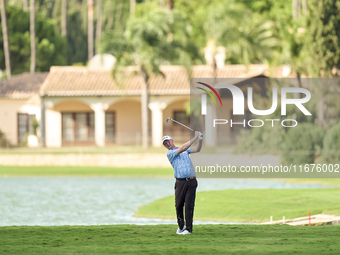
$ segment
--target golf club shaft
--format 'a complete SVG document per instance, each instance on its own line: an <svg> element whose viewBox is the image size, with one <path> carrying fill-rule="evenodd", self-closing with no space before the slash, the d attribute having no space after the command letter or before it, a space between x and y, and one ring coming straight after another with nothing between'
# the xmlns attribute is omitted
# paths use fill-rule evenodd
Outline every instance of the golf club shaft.
<svg viewBox="0 0 340 255"><path fill-rule="evenodd" d="M169 119L178 124L181 125L186 128L194 132L196 132L194 130L177 121L170 118Z"/></svg>

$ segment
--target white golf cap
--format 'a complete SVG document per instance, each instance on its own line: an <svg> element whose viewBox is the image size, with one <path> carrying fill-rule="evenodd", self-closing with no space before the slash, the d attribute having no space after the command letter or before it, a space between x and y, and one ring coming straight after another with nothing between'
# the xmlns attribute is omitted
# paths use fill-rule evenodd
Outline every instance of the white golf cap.
<svg viewBox="0 0 340 255"><path fill-rule="evenodd" d="M162 144L164 144L164 141L168 140L172 140L173 139L169 136L164 136L162 139Z"/></svg>

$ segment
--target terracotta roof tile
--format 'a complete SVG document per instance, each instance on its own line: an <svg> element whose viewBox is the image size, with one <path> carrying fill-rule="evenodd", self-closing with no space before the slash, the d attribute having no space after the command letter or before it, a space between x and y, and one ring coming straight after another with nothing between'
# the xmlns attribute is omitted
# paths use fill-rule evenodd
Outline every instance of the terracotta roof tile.
<svg viewBox="0 0 340 255"><path fill-rule="evenodd" d="M122 85L118 86L112 78L110 72L106 70L92 70L85 67L51 67L50 72L41 88L40 93L49 96L99 96L140 95L143 82L142 77L134 73L137 67L129 67L125 70L127 74ZM149 90L151 95L186 95L190 93L190 80L187 70L182 66L161 66L161 71L166 75L151 76L149 82ZM242 65L229 65L217 70L217 77L224 78L248 78L257 76L262 74L266 71L267 67L263 65L251 65L247 67ZM213 71L210 66L193 66L191 72L191 78L213 78Z"/></svg>
<svg viewBox="0 0 340 255"><path fill-rule="evenodd" d="M11 79L4 79L0 81L0 98L21 99L26 99L30 98L35 95L37 95L42 84L46 77L47 77L48 73L38 73L32 74L28 73L24 73L12 77Z"/></svg>

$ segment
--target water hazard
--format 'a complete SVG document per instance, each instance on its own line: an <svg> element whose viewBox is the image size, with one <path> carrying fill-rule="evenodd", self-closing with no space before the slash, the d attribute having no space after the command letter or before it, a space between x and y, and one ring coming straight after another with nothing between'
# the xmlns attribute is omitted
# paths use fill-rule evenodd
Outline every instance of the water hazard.
<svg viewBox="0 0 340 255"><path fill-rule="evenodd" d="M174 179L166 178L112 178L38 177L14 178L0 178L0 226L25 225L38 225L42 226L63 225L90 225L123 224L174 224L176 220L167 220L132 217L138 208L151 202L174 193ZM232 189L245 189L258 188L265 189L314 188L327 187L319 184L293 184L282 181L239 179L200 179L198 191Z"/></svg>

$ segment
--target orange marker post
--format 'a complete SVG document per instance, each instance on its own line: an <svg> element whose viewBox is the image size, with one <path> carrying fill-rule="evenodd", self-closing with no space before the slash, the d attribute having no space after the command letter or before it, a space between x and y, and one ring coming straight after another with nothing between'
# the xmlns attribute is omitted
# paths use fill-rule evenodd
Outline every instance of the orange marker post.
<svg viewBox="0 0 340 255"><path fill-rule="evenodd" d="M309 212L309 226L311 226L311 212Z"/></svg>

